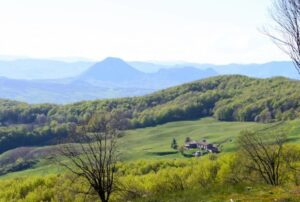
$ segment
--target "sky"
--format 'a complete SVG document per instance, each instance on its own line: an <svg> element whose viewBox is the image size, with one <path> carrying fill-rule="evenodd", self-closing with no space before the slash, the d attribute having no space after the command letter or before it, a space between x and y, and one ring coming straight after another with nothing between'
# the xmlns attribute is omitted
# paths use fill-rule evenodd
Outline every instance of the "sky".
<svg viewBox="0 0 300 202"><path fill-rule="evenodd" d="M264 35L259 31L262 27L272 23L268 14L271 0L0 0L0 55L23 56L38 58L65 58L76 57L100 60L109 56L120 57L126 60L137 61L185 61L203 63L225 64L230 63L260 63L277 60L288 60L289 58L284 54Z"/></svg>

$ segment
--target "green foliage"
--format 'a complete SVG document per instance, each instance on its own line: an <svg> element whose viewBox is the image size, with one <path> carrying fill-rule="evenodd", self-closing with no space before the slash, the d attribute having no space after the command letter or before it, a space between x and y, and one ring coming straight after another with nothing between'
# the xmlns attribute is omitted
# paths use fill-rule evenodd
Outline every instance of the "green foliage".
<svg viewBox="0 0 300 202"><path fill-rule="evenodd" d="M66 175L48 175L50 176L41 177L35 176L37 177L18 178L7 180L2 180L0 184L0 201L11 201L28 202L51 201L55 202L64 201L73 201L77 202L84 201L96 201L95 197L91 196L87 196L83 194L87 186L85 182L79 179L74 184L72 179Z"/></svg>
<svg viewBox="0 0 300 202"><path fill-rule="evenodd" d="M299 199L296 185L291 174L291 178L286 178L284 187L271 188L262 184L260 180L257 180L258 175L250 174L253 180L245 180L241 182L231 180L240 177L249 177L249 173L245 172L239 172L241 165L238 165L236 154L227 154L229 155L208 156L195 159L177 160L161 160L139 161L123 163L119 163L116 170L117 182L117 190L112 196L111 201L206 201L228 201L231 199L245 201L261 201L261 199L268 201L280 200L285 201L288 199ZM88 184L82 179L65 174L63 175L50 175L42 177L26 177L3 180L0 181L0 201L17 201L21 202L50 201L88 201L97 201L93 192L88 195L82 194L88 191Z"/></svg>

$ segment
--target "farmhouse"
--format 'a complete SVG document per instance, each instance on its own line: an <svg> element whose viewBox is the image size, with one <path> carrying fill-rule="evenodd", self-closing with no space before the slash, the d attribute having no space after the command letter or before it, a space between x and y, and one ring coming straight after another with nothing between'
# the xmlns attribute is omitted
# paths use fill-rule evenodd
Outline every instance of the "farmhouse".
<svg viewBox="0 0 300 202"><path fill-rule="evenodd" d="M203 140L196 142L198 141L191 141L186 143L185 146L186 149L194 149L198 148L204 150L205 150L212 153L219 153L219 149L218 149L217 145L212 144L207 142L207 140L203 139Z"/></svg>
<svg viewBox="0 0 300 202"><path fill-rule="evenodd" d="M198 148L198 142L194 141L191 141L187 143L186 142L185 147L188 149L193 149Z"/></svg>

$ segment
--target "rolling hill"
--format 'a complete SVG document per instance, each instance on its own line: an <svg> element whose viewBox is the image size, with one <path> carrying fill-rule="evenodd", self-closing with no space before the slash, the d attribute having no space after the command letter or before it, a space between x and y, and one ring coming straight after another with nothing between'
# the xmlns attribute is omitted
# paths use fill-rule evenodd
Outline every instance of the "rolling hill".
<svg viewBox="0 0 300 202"><path fill-rule="evenodd" d="M265 123L288 120L292 120L300 117L300 81L287 79L281 77L269 79L258 79L241 76L220 76L201 80L170 88L144 96L128 98L110 99L80 102L66 105L56 105L50 104L34 105L6 100L1 100L0 104L0 133L2 138L0 140L0 153L16 147L54 144L62 137L66 137L74 125L88 121L94 113L109 112L114 113L126 120L124 127L128 129L149 127L176 121L192 120L212 116L216 119L222 121L260 122Z"/></svg>

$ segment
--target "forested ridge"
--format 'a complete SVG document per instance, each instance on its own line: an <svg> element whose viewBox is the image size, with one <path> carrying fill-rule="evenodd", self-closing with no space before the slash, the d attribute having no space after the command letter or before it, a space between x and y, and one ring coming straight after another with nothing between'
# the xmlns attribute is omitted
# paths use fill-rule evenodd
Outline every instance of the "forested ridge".
<svg viewBox="0 0 300 202"><path fill-rule="evenodd" d="M157 125L173 121L190 120L213 115L216 119L224 121L246 121L267 122L294 119L299 117L300 85L300 81L279 77L268 79L257 79L236 75L231 76L219 76L197 81L163 90L146 96L129 98L113 99L80 102L66 105L41 104L37 105L31 105L24 103L15 101L5 100L0 100L0 152L1 152L20 146L49 144L56 143L58 138L67 136L69 131L76 125L85 123L94 113L107 112L117 113L127 120L125 128L138 128Z"/></svg>

